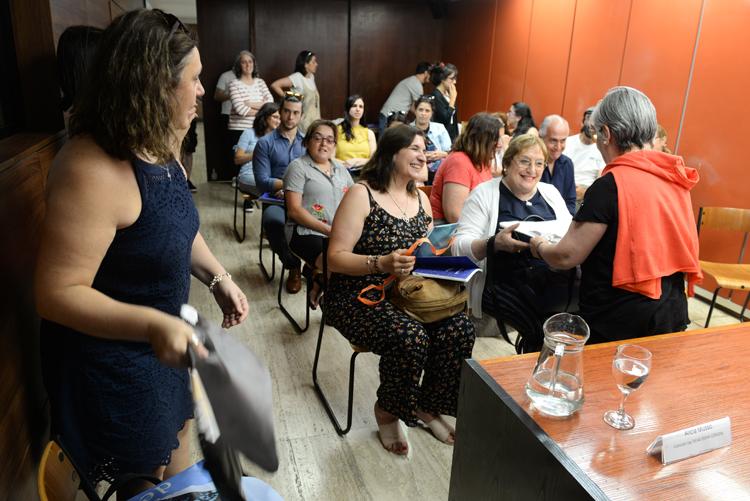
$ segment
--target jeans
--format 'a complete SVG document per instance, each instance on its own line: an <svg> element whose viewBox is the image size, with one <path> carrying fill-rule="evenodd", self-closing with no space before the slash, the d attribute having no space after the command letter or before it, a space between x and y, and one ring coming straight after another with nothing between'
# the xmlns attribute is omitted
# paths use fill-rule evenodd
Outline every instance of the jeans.
<svg viewBox="0 0 750 501"><path fill-rule="evenodd" d="M269 242L272 251L277 254L284 265L289 269L299 269L301 265L300 260L290 251L285 234L285 215L283 207L275 205L269 205L263 210L262 223L261 223Z"/></svg>

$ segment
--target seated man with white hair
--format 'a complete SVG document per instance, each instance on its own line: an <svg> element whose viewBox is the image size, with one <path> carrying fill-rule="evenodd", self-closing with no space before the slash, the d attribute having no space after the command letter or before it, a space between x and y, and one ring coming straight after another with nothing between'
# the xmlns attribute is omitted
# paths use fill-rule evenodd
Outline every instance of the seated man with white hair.
<svg viewBox="0 0 750 501"><path fill-rule="evenodd" d="M569 132L568 122L562 117L558 115L549 115L543 120L539 130L540 136L544 142L548 151L548 159L540 181L554 185L562 196L571 215L575 214L576 204L576 190L573 163L570 158L563 154Z"/></svg>
<svg viewBox="0 0 750 501"><path fill-rule="evenodd" d="M594 107L590 107L584 112L581 129L580 133L568 137L566 144L565 154L573 161L574 169L577 200L582 200L584 193L593 182L599 177L602 170L605 166L604 160L596 145L596 132L591 121L591 117Z"/></svg>

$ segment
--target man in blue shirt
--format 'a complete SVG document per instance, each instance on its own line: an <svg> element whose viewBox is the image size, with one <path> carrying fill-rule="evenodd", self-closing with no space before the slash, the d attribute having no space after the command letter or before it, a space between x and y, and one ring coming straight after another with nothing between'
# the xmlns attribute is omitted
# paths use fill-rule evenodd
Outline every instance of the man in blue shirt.
<svg viewBox="0 0 750 501"><path fill-rule="evenodd" d="M297 129L302 116L302 101L297 97L288 94L282 102L280 112L281 122L278 128L259 139L255 147L253 158L253 170L256 184L260 192L267 192L283 199L283 178L289 163L304 154L305 149L302 145L303 136ZM271 248L280 258L289 271L286 288L289 293L297 293L301 288L301 262L289 249L285 236L285 216L283 207L272 205L265 208L261 224L266 234Z"/></svg>
<svg viewBox="0 0 750 501"><path fill-rule="evenodd" d="M549 158L542 175L541 181L555 186L561 194L570 213L575 215L576 195L574 168L571 159L563 154L565 147L566 140L569 134L569 126L567 121L559 115L550 115L545 117L539 129L539 133L547 148Z"/></svg>

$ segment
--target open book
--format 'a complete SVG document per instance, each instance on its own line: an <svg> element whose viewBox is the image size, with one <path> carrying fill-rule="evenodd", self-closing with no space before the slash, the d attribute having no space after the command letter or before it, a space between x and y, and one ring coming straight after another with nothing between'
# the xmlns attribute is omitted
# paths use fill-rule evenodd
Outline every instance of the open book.
<svg viewBox="0 0 750 501"><path fill-rule="evenodd" d="M514 238L527 242L533 237L538 236L545 236L550 243L557 244L567 232L571 221L566 218L561 220L537 221L511 221L501 222L500 225L503 229L520 222L518 227L514 230Z"/></svg>
<svg viewBox="0 0 750 501"><path fill-rule="evenodd" d="M448 280L467 283L476 273L481 271L477 265L466 256L433 256L423 257L417 256L415 266L411 274L423 277Z"/></svg>

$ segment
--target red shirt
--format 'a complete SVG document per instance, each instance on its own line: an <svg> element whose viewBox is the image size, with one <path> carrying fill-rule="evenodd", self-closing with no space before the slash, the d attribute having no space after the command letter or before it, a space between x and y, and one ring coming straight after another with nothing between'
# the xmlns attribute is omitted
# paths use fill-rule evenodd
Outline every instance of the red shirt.
<svg viewBox="0 0 750 501"><path fill-rule="evenodd" d="M442 204L442 196L445 183L456 183L468 187L470 191L480 184L491 179L492 177L490 169L485 167L479 170L474 166L471 160L465 152L451 152L443 161L439 167L434 180L430 198L431 205L434 219L445 219Z"/></svg>

